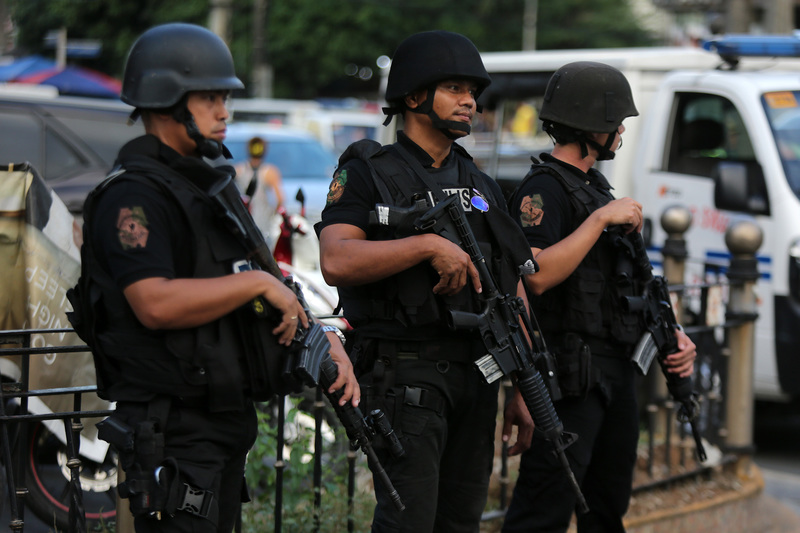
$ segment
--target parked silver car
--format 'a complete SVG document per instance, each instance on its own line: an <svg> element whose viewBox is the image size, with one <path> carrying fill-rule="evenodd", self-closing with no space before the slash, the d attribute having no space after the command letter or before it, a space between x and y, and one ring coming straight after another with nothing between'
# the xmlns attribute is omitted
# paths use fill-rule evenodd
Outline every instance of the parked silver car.
<svg viewBox="0 0 800 533"><path fill-rule="evenodd" d="M73 213L81 213L86 194L103 179L113 164L118 151L125 142L144 133L141 120L130 126L126 123L133 108L117 100L59 96L47 87L15 87L11 85L0 89L0 164L30 162Z"/></svg>

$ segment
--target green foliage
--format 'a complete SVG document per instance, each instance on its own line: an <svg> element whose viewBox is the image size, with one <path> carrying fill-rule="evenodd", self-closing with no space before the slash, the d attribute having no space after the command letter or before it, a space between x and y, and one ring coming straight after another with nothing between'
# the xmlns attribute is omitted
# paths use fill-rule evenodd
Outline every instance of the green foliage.
<svg viewBox="0 0 800 533"><path fill-rule="evenodd" d="M147 29L157 24L178 21L205 24L208 12L208 0L183 0L179 2L164 2L160 0L138 0L134 2L127 0L8 0L14 22L19 29L18 46L29 53L36 53L52 57L55 51L45 48L43 39L48 32L65 26L69 39L98 39L104 45L99 58L84 61L84 65L118 77L122 76L126 55L136 38Z"/></svg>
<svg viewBox="0 0 800 533"><path fill-rule="evenodd" d="M537 37L537 49L561 49L596 48L653 45L653 40L639 25L630 8L629 1L609 0L594 0L590 2L583 0L560 0L556 2L540 2Z"/></svg>
<svg viewBox="0 0 800 533"><path fill-rule="evenodd" d="M466 34L483 52L520 49L522 38L522 23L526 0L264 0L268 10L264 28L264 52L274 71L274 97L291 98L311 98L328 95L359 95L377 98L380 74L375 60L382 55L391 56L400 40L413 33L433 29L445 29ZM15 23L19 30L18 45L27 51L52 56L54 51L44 48L42 40L46 32L65 26L71 39L101 39L103 48L100 58L85 61L85 65L121 77L127 52L136 37L149 27L166 22L181 21L207 25L211 0L183 0L177 3L152 0L8 0ZM537 49L612 47L650 44L651 40L635 19L628 1L610 0L538 0ZM253 0L232 0L231 46L240 78L248 85L253 61ZM344 75L348 64L371 68L375 72L371 79L363 81Z"/></svg>
<svg viewBox="0 0 800 533"><path fill-rule="evenodd" d="M259 414L259 436L248 457L246 472L253 502L243 505L243 533L260 533L273 530L275 522L277 433L274 413L263 409ZM287 440L286 446L289 451L289 458L284 460L282 502L282 530L287 533L300 533L314 530L314 466L312 455L314 434L312 429L283 432L295 435ZM349 443L342 427L336 423L334 443L323 444L319 518L321 531L346 531L349 512L347 498L348 474L347 451ZM356 490L353 515L356 531L368 531L374 502L374 495ZM292 398L294 406L286 412L286 426L297 428L299 419L307 414L301 408L301 398ZM356 456L356 471L366 472L367 466L363 454L359 452ZM327 408L325 419L334 424L335 415Z"/></svg>

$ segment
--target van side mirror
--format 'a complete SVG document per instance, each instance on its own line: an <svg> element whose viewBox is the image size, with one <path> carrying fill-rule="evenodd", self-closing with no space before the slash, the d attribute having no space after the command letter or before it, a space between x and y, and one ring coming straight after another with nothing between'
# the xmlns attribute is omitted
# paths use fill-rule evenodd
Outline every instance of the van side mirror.
<svg viewBox="0 0 800 533"><path fill-rule="evenodd" d="M714 196L715 208L748 213L755 215L770 215L770 209L766 186L761 165L754 161L750 162L732 161L720 161L711 173L715 185Z"/></svg>

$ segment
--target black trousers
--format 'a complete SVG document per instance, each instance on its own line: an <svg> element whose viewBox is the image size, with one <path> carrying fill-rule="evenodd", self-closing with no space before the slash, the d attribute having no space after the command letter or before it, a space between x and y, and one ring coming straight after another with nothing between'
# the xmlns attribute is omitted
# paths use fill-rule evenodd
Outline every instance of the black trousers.
<svg viewBox="0 0 800 533"><path fill-rule="evenodd" d="M210 513L219 517L215 522L183 511L177 511L171 516L164 513L161 520L145 516L136 516L134 525L137 533L231 533L239 515L244 487L244 472L247 453L255 441L258 428L254 405L250 403L244 412L209 413L205 408L187 407L173 404L170 408L167 423L164 429L165 439L164 457L174 457L179 467L181 480L197 488L214 493L213 505L218 508ZM131 402L119 402L116 408L117 415L133 428L138 422L147 419L147 403Z"/></svg>
<svg viewBox="0 0 800 533"><path fill-rule="evenodd" d="M384 487L375 479L376 505L372 527L374 533L478 532L481 516L487 500L488 486L493 464L494 440L497 411L498 384L489 385L484 382L472 363L400 358L381 370L382 378L373 382L373 372L361 377L360 381L368 387L378 385L383 378L392 381L384 396L371 400L368 409L379 407L385 411L405 450L405 454L399 459L392 456L379 439L375 441L376 452L392 483L406 507L405 511L398 512Z"/></svg>
<svg viewBox="0 0 800 533"><path fill-rule="evenodd" d="M590 510L588 514L577 515L577 524L579 533L613 533L624 532L622 518L627 511L631 494L638 438L638 412L636 398L636 374L629 360L592 356L592 362L602 371L601 385L592 389L585 398L569 398L555 403L555 407L566 431L577 433L579 439L566 450L570 465L580 485ZM535 434L533 446L522 455L519 475L507 513L502 531L506 533L521 532L551 533L567 531L577 500L549 443Z"/></svg>

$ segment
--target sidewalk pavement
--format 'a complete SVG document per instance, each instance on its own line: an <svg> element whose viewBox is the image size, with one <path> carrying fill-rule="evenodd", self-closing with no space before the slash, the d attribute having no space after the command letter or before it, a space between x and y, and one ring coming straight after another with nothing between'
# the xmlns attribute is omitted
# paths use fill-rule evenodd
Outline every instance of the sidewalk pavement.
<svg viewBox="0 0 800 533"><path fill-rule="evenodd" d="M753 463L742 478L741 490L721 495L717 498L678 508L661 510L625 522L628 533L717 533L721 531L728 533L800 533L800 516L792 509L775 498L764 493L764 482L761 470Z"/></svg>

